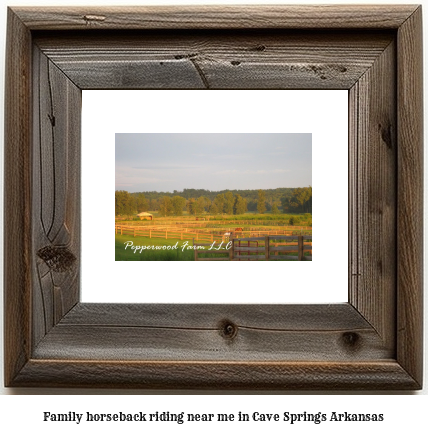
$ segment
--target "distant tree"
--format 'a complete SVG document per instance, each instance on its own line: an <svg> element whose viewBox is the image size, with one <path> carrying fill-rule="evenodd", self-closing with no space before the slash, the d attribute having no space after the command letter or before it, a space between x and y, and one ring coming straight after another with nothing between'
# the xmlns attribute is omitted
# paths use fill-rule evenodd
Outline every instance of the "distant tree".
<svg viewBox="0 0 428 434"><path fill-rule="evenodd" d="M204 211L208 211L209 207L210 209L211 204L211 200L206 196L201 196L202 199L203 197L204 206L203 204L204 210Z"/></svg>
<svg viewBox="0 0 428 434"><path fill-rule="evenodd" d="M247 205L246 201L241 195L237 194L235 197L234 206L234 214L238 215L243 214L247 211Z"/></svg>
<svg viewBox="0 0 428 434"><path fill-rule="evenodd" d="M218 194L214 200L215 203L219 214L221 214L224 212L224 208L225 198L224 194Z"/></svg>
<svg viewBox="0 0 428 434"><path fill-rule="evenodd" d="M279 214L279 210L277 205L275 202L272 206L271 212L273 213L271 214Z"/></svg>
<svg viewBox="0 0 428 434"><path fill-rule="evenodd" d="M176 216L181 216L183 213L183 208L185 207L186 203L186 199L180 196L175 196L171 199L172 207L172 214Z"/></svg>
<svg viewBox="0 0 428 434"><path fill-rule="evenodd" d="M199 197L194 203L194 214L197 215L201 214L204 212L205 200L203 197Z"/></svg>
<svg viewBox="0 0 428 434"><path fill-rule="evenodd" d="M298 212L312 213L312 187L305 187L303 188L299 188L293 189L293 191L288 193L281 198L281 202L283 207L283 212L293 212L300 213Z"/></svg>
<svg viewBox="0 0 428 434"><path fill-rule="evenodd" d="M225 195L224 210L225 213L231 215L229 214L233 214L234 202L234 197L232 192L228 191Z"/></svg>
<svg viewBox="0 0 428 434"><path fill-rule="evenodd" d="M266 211L265 196L265 192L262 190L258 190L257 210L258 212L258 213L262 214Z"/></svg>
<svg viewBox="0 0 428 434"><path fill-rule="evenodd" d="M195 204L196 200L194 198L190 198L187 202L186 205L187 210L189 214L194 215L195 213Z"/></svg>
<svg viewBox="0 0 428 434"><path fill-rule="evenodd" d="M257 211L257 200L247 200L247 205L248 211L252 211L253 212Z"/></svg>
<svg viewBox="0 0 428 434"><path fill-rule="evenodd" d="M163 216L167 216L172 215L173 211L173 208L171 198L167 196L163 196L159 201L159 213Z"/></svg>
<svg viewBox="0 0 428 434"><path fill-rule="evenodd" d="M148 203L143 193L138 193L135 198L136 208L137 213L145 212L148 211L149 208Z"/></svg>
<svg viewBox="0 0 428 434"><path fill-rule="evenodd" d="M213 201L210 206L209 209L209 213L213 215L215 215L219 214L219 212L216 204L215 201Z"/></svg>
<svg viewBox="0 0 428 434"><path fill-rule="evenodd" d="M115 215L125 215L130 216L136 212L136 205L134 197L128 192L123 190L115 191Z"/></svg>
<svg viewBox="0 0 428 434"><path fill-rule="evenodd" d="M159 209L159 200L157 199L152 199L154 198L150 199L149 200L149 210L158 211Z"/></svg>

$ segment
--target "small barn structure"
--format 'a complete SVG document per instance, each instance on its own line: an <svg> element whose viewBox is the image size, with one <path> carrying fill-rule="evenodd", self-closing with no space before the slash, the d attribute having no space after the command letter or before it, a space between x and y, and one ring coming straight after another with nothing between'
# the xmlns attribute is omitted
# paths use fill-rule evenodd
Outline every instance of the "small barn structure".
<svg viewBox="0 0 428 434"><path fill-rule="evenodd" d="M142 212L138 214L138 216L140 219L141 220L153 220L153 215L149 213L145 212Z"/></svg>

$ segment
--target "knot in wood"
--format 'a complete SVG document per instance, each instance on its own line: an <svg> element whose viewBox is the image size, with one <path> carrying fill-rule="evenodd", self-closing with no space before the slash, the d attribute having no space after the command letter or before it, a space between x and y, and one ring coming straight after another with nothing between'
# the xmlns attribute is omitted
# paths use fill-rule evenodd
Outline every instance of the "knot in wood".
<svg viewBox="0 0 428 434"><path fill-rule="evenodd" d="M76 260L75 256L68 248L64 247L49 246L45 246L37 251L37 255L43 260L52 271L60 272L64 272L70 269Z"/></svg>
<svg viewBox="0 0 428 434"><path fill-rule="evenodd" d="M220 324L220 332L222 336L226 339L232 339L236 336L238 331L238 327L235 324L228 320L223 320Z"/></svg>
<svg viewBox="0 0 428 434"><path fill-rule="evenodd" d="M254 46L254 51L265 51L266 49L267 48L263 45L259 45L255 47Z"/></svg>
<svg viewBox="0 0 428 434"><path fill-rule="evenodd" d="M379 128L382 140L386 145L389 149L393 149L392 126L388 121L385 125L379 124L378 127Z"/></svg>
<svg viewBox="0 0 428 434"><path fill-rule="evenodd" d="M342 334L342 339L341 339L344 346L349 350L357 350L361 342L360 336L357 333L353 332L346 332Z"/></svg>

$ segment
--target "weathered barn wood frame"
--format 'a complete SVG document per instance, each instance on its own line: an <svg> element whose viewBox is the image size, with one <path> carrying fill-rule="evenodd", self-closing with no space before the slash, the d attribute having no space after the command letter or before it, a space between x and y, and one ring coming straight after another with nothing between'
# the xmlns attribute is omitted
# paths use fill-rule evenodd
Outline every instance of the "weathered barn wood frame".
<svg viewBox="0 0 428 434"><path fill-rule="evenodd" d="M6 78L5 161L5 386L267 389L417 389L422 387L422 52L421 7L408 5L360 6L131 7L12 8L8 10ZM82 89L348 89L349 95L349 302L335 305L142 305L87 304L79 302L80 218L80 121Z"/></svg>

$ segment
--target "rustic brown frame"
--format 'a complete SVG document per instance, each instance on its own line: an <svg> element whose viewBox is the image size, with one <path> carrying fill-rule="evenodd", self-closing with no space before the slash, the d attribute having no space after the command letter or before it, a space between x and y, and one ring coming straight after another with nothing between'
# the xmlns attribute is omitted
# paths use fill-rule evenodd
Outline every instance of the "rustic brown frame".
<svg viewBox="0 0 428 434"><path fill-rule="evenodd" d="M415 389L422 388L422 31L420 6L300 6L81 8L14 8L8 10L6 77L5 180L5 386L26 386L263 389ZM273 306L235 305L95 305L79 303L80 102L81 88L340 88L349 90L349 303L335 305Z"/></svg>

